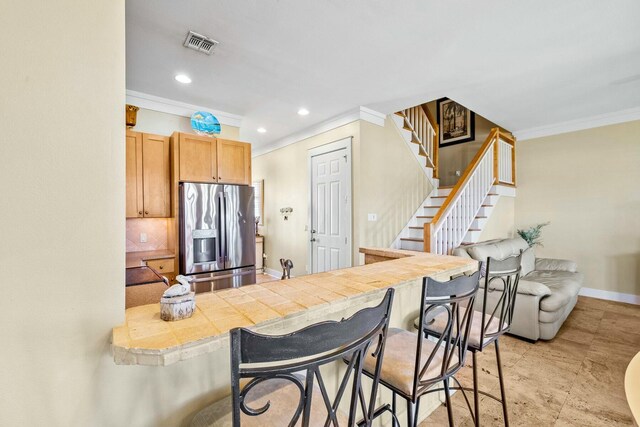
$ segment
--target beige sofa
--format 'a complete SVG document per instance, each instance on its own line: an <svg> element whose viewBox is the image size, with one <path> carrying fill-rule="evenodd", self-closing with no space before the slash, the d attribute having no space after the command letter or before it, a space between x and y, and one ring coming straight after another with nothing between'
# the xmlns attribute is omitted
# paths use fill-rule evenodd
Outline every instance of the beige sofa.
<svg viewBox="0 0 640 427"><path fill-rule="evenodd" d="M485 263L488 257L502 259L524 251L521 264L522 268L514 312L512 327L510 333L534 341L539 339L552 340L575 305L584 278L582 274L576 271L576 263L568 260L536 258L534 252L522 238L517 237L512 239L496 240L463 246L455 249L452 255L476 259ZM485 283L481 282L481 288L476 299L476 309L481 309ZM493 307L498 297L498 292L488 294L488 306Z"/></svg>

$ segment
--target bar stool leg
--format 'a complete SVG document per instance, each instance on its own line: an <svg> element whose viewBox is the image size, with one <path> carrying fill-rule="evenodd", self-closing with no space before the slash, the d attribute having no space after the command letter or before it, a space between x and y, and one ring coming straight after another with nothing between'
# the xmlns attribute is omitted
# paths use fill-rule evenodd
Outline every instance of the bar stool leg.
<svg viewBox="0 0 640 427"><path fill-rule="evenodd" d="M407 426L410 427L416 427L415 424L415 417L413 416L414 410L414 404L408 399L406 400L407 404Z"/></svg>
<svg viewBox="0 0 640 427"><path fill-rule="evenodd" d="M450 427L454 427L453 420L452 407L450 397L449 380L448 378L443 381L446 404L448 417L449 425Z"/></svg>
<svg viewBox="0 0 640 427"><path fill-rule="evenodd" d="M498 339L494 341L495 345L497 364L499 377L501 396L503 410L504 422L505 426L507 427L509 426L507 406L506 396L503 377L501 360L499 348Z"/></svg>
<svg viewBox="0 0 640 427"><path fill-rule="evenodd" d="M392 412L394 416L393 419L392 423L393 427L400 427L397 421L397 410L396 397L396 393L394 392L392 392Z"/></svg>
<svg viewBox="0 0 640 427"><path fill-rule="evenodd" d="M480 426L480 421L479 398L478 386L477 369L477 352L472 350L473 374L473 382L474 404L474 408L475 426L478 427Z"/></svg>

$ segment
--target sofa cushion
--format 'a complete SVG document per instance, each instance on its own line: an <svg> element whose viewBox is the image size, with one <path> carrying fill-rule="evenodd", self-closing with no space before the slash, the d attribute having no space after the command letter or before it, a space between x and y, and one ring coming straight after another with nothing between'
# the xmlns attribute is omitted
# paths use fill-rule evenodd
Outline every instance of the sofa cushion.
<svg viewBox="0 0 640 427"><path fill-rule="evenodd" d="M521 276L525 276L531 272L535 270L536 260L534 250L531 246L523 252L521 262Z"/></svg>
<svg viewBox="0 0 640 427"><path fill-rule="evenodd" d="M575 261L559 259L541 258L537 258L535 261L535 270L559 271L563 271L576 272L577 268L577 265Z"/></svg>
<svg viewBox="0 0 640 427"><path fill-rule="evenodd" d="M565 306L578 294L584 279L582 273L562 271L534 271L525 276L526 280L540 283L546 285L551 291L551 295L543 298L540 303L540 309L543 311L553 312L558 310Z"/></svg>
<svg viewBox="0 0 640 427"><path fill-rule="evenodd" d="M507 239L482 245L475 245L467 249L467 251L472 258L479 261L485 261L489 257L496 259L504 259L510 256L517 255L523 250L527 250L528 246L525 240L520 237L515 237L517 238Z"/></svg>
<svg viewBox="0 0 640 427"><path fill-rule="evenodd" d="M472 244L461 245L453 250L452 253L453 256L457 256L465 258L471 258L468 252L469 249L476 246L482 246L487 244L501 241L503 239L491 239L493 240L484 241Z"/></svg>

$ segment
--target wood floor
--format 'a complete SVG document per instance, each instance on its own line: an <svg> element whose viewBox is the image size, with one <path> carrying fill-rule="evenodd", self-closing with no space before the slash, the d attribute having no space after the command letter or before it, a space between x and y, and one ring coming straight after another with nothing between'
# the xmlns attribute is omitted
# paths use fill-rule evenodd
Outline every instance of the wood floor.
<svg viewBox="0 0 640 427"><path fill-rule="evenodd" d="M504 368L510 426L629 426L633 424L624 393L624 375L627 365L634 355L640 351L640 307L590 298L580 297L576 307L554 340L531 343L507 336L501 338L500 347ZM494 346L479 354L478 364L481 369L479 380L481 389L500 396ZM498 426L503 425L501 404L484 397L481 401L481 426ZM453 398L454 421L456 426L473 426L472 421L462 395L459 391ZM440 406L421 426L447 426L446 407ZM471 366L465 366L457 376L464 386L472 385Z"/></svg>

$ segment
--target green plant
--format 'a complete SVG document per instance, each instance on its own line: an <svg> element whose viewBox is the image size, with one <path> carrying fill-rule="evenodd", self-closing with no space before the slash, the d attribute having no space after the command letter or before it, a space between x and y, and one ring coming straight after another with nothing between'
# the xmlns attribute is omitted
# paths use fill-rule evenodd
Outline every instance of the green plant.
<svg viewBox="0 0 640 427"><path fill-rule="evenodd" d="M523 230L518 229L517 232L529 245L531 247L538 245L543 246L541 240L541 234L542 228L550 224L550 222L538 224L527 229Z"/></svg>

